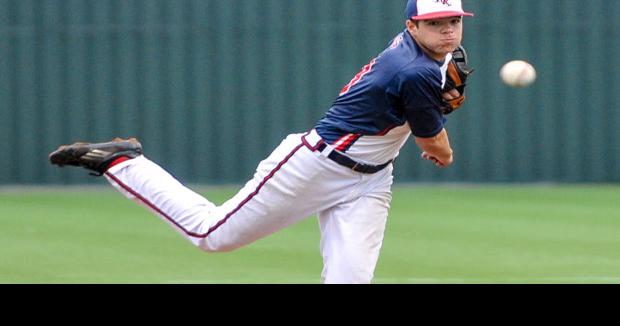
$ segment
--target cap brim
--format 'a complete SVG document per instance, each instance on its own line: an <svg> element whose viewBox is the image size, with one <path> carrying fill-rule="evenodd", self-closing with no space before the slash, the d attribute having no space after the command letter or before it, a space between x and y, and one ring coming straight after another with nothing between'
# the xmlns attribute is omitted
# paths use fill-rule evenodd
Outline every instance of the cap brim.
<svg viewBox="0 0 620 326"><path fill-rule="evenodd" d="M423 15L415 16L411 17L412 20L426 20L443 18L454 17L463 16L467 16L471 17L475 15L472 13L463 12L455 11L445 11L443 12L437 12Z"/></svg>

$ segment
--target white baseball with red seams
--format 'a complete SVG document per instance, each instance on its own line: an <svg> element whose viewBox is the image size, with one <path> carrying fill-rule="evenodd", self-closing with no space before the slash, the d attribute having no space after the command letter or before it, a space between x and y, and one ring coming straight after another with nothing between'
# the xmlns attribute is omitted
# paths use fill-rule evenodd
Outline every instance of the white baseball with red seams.
<svg viewBox="0 0 620 326"><path fill-rule="evenodd" d="M520 88L529 86L536 81L537 75L535 68L529 63L525 61L521 60L515 60L507 63L501 68L500 72L500 76L504 83L512 87Z"/></svg>
<svg viewBox="0 0 620 326"><path fill-rule="evenodd" d="M307 134L293 134L288 136L269 157L260 163L253 178L231 199L218 206L183 185L162 168L143 156L119 164L106 171L105 176L112 185L127 197L150 209L195 245L208 252L221 252L234 250L296 223L313 214L318 214L321 233L320 249L324 260L323 283L368 283L372 280L382 244L391 199L392 165L374 174L363 174L337 164L327 158L331 150L320 152L315 149L324 141L314 130Z"/></svg>

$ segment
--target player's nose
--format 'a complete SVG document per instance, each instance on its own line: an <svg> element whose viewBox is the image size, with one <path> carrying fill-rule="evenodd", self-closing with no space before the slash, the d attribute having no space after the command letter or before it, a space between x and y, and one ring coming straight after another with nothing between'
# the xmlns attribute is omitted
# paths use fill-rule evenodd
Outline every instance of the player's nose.
<svg viewBox="0 0 620 326"><path fill-rule="evenodd" d="M455 32L455 27L451 25L446 25L442 30L443 33L446 34L454 34Z"/></svg>

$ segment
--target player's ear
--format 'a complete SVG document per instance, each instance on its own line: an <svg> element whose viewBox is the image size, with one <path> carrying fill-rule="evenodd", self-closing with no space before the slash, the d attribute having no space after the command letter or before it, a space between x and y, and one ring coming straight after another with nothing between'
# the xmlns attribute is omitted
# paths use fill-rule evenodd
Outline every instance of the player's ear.
<svg viewBox="0 0 620 326"><path fill-rule="evenodd" d="M417 31L418 26L417 23L412 20L408 19L410 20L405 21L407 22L405 23L408 31L413 34L414 33L418 32Z"/></svg>

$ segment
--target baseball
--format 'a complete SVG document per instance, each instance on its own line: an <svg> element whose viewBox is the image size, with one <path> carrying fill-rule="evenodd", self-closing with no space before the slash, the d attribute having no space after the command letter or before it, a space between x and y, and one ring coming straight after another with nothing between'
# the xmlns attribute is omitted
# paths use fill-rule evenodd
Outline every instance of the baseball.
<svg viewBox="0 0 620 326"><path fill-rule="evenodd" d="M537 74L535 68L529 63L525 61L519 60L515 60L507 63L503 66L500 72L500 76L503 81L509 86L519 88L526 87L532 84L537 78Z"/></svg>

